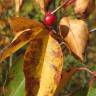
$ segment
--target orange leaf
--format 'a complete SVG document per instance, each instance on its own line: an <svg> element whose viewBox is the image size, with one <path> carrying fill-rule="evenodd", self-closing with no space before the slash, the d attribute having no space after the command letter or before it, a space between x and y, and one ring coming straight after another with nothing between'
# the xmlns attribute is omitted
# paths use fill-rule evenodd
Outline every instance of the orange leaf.
<svg viewBox="0 0 96 96"><path fill-rule="evenodd" d="M83 61L83 57L86 46L89 36L89 34L88 29L86 24L83 20L73 19L72 19L68 17L65 17L61 19L60 24L61 30L61 34L64 39L64 40L69 47L70 49L74 54L75 55L82 61Z"/></svg>
<svg viewBox="0 0 96 96"><path fill-rule="evenodd" d="M37 37L41 36L42 38L45 33L46 35L45 31L45 27L40 23L34 20L32 20L28 19L28 22L26 18L15 18L10 21L13 29L15 31L13 32L18 32L18 34L16 34L16 35L12 42L2 50L0 52L0 62L1 62L6 58L15 52L29 42ZM32 24L34 25L31 25Z"/></svg>
<svg viewBox="0 0 96 96"><path fill-rule="evenodd" d="M41 23L33 19L29 19L24 17L14 17L10 19L9 18L9 23L11 27L11 28L14 33L15 34L21 31L28 29L32 29L32 31L36 31L42 28L46 29L45 28L44 25Z"/></svg>

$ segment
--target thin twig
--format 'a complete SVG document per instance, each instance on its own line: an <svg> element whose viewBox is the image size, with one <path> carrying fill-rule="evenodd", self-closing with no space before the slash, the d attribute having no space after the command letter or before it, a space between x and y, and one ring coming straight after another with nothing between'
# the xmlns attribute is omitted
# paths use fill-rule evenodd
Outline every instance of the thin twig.
<svg viewBox="0 0 96 96"><path fill-rule="evenodd" d="M68 6L65 7L69 6L67 4L69 3L69 5L76 1L77 0L70 1L72 0L66 0L66 1L53 11L51 14L53 14L61 8L66 5Z"/></svg>
<svg viewBox="0 0 96 96"><path fill-rule="evenodd" d="M96 30L96 28L94 28L89 31L90 32L95 32Z"/></svg>
<svg viewBox="0 0 96 96"><path fill-rule="evenodd" d="M13 55L11 55L9 59L9 68L6 73L5 76L5 81L4 81L2 89L3 89L3 95L5 96L5 87L7 80L9 71L12 66L12 59Z"/></svg>
<svg viewBox="0 0 96 96"><path fill-rule="evenodd" d="M85 67L81 67L77 69L79 70L77 71L84 70L88 72L95 77L96 77L96 73L95 75L94 72L89 69Z"/></svg>
<svg viewBox="0 0 96 96"><path fill-rule="evenodd" d="M5 96L5 86L7 81L8 75L8 71L9 73L8 69L5 75L7 76L5 76L5 80L3 86L2 87L3 91L3 95Z"/></svg>
<svg viewBox="0 0 96 96"><path fill-rule="evenodd" d="M9 59L9 70L12 66L12 64L13 54L12 54Z"/></svg>

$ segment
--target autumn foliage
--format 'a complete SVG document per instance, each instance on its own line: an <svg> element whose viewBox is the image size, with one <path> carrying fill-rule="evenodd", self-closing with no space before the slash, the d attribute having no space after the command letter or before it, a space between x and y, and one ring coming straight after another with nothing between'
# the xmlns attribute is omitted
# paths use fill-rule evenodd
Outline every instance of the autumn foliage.
<svg viewBox="0 0 96 96"><path fill-rule="evenodd" d="M64 69L65 63L66 54L65 49L67 49L67 54L69 55L70 54L81 63L84 63L85 59L85 55L86 53L85 51L88 45L88 41L90 41L90 34L92 34L89 28L87 20L95 9L95 0L57 0L58 2L58 8L56 5L51 11L51 6L53 6L54 2L57 2L54 0L34 0L34 3L30 2L34 5L39 7L39 12L41 12L42 16L39 20L34 20L37 18L33 17L31 19L28 17L20 16L20 11L22 8L25 1L21 0L17 0L13 1L9 0L11 2L8 6L8 9L15 4L15 12L14 16L1 21L2 25L4 23L5 25L10 27L12 33L14 38L13 38L10 43L9 38L0 52L0 63L4 62L5 60L13 54L17 53L19 49L23 49L22 47L26 46L26 49L24 49L24 52L22 57L24 61L23 64L23 71L25 80L24 95L27 96L61 96L60 93L62 89L66 87L68 83L74 74L83 70L87 71L88 73L92 75L92 78L87 82L91 81L93 85L92 80L94 81L96 77L96 72L94 72L88 69L84 66L82 68L80 67L72 67L67 70ZM51 14L57 15L57 18L51 18L57 21L56 22L49 25L45 24L44 19L43 21L45 14L46 16L47 11L54 12L49 14L53 15ZM5 92L3 87L3 90L1 87L1 92L2 92L4 96L12 96L7 94L11 93L6 89L7 83L5 87L5 85L2 86L6 88ZM71 15L66 15L69 7L73 9L74 14L73 18ZM6 10L5 4L6 0L0 6ZM4 12L1 8L0 11L1 16ZM34 13L35 11L34 6L32 12ZM14 95L17 96L24 96L22 95ZM60 16L60 18L58 18L58 13ZM67 95L70 96L74 96L72 95ZM9 72L10 74L10 69ZM73 95L76 96L78 95Z"/></svg>

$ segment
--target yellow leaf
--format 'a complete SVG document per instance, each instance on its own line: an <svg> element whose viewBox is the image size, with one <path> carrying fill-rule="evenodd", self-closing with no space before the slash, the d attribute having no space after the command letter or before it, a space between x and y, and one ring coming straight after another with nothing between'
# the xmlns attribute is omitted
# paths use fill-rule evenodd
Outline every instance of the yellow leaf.
<svg viewBox="0 0 96 96"><path fill-rule="evenodd" d="M68 17L65 17L61 19L60 23L61 31L61 35L63 36L64 40L70 49L73 53L75 55L76 55L82 62L84 58L83 57L85 50L86 46L89 36L89 34L88 29L86 24L83 20L73 19L72 19Z"/></svg>
<svg viewBox="0 0 96 96"><path fill-rule="evenodd" d="M61 75L63 64L63 54L61 48L59 44L54 38L47 34L47 35L44 36L44 38L40 38L32 40L29 47L26 52L24 58L24 68L26 87L26 96L53 96L55 93L57 87L60 81ZM47 33L46 31L45 33Z"/></svg>
<svg viewBox="0 0 96 96"><path fill-rule="evenodd" d="M24 67L25 81L25 87L26 95L24 96L36 96L38 92L40 84L40 80L41 74L43 63L45 53L46 47L48 40L48 35L45 35L44 38L40 38L32 40L29 45L29 46L26 51L24 57Z"/></svg>
<svg viewBox="0 0 96 96"><path fill-rule="evenodd" d="M54 96L56 89L60 82L62 70L63 64L63 56L61 48L59 44L53 37L49 36L48 41L46 48L44 59L42 70L41 75L40 82L40 86L37 96Z"/></svg>

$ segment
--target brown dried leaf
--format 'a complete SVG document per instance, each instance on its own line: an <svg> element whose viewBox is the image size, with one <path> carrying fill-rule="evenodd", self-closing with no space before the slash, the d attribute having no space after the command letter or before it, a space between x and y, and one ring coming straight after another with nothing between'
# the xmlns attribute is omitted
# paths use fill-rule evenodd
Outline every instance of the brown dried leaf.
<svg viewBox="0 0 96 96"><path fill-rule="evenodd" d="M9 38L0 34L0 48L4 47L9 44L10 40L9 42Z"/></svg>
<svg viewBox="0 0 96 96"><path fill-rule="evenodd" d="M80 16L78 17L86 17L90 14L89 13L93 11L95 7L95 0L76 0L75 7L74 9L76 14Z"/></svg>
<svg viewBox="0 0 96 96"><path fill-rule="evenodd" d="M5 9L1 3L0 5L0 15L2 15L5 11Z"/></svg>
<svg viewBox="0 0 96 96"><path fill-rule="evenodd" d="M88 29L86 24L83 20L73 19L72 19L68 17L63 17L65 18L62 18L60 22L61 34L64 39L64 40L69 47L70 49L73 53L75 55L76 55L82 62L84 58L83 57L85 50L86 46L89 36L89 34Z"/></svg>
<svg viewBox="0 0 96 96"><path fill-rule="evenodd" d="M6 21L5 20L1 20L0 18L0 29L2 30L6 25ZM1 32L0 31L0 33L1 33Z"/></svg>
<svg viewBox="0 0 96 96"><path fill-rule="evenodd" d="M4 0L0 2L0 14L1 16L4 12L5 14L5 11L9 9L10 7L11 9L14 3L14 0Z"/></svg>
<svg viewBox="0 0 96 96"><path fill-rule="evenodd" d="M7 11L8 8L11 8L14 4L14 0L4 0L3 5Z"/></svg>

